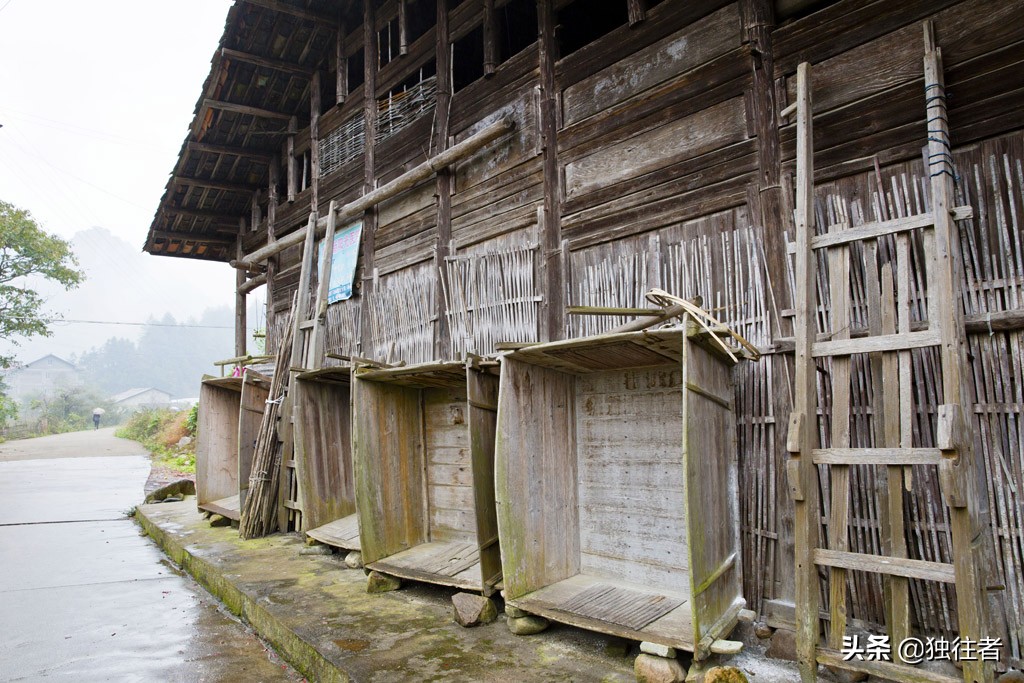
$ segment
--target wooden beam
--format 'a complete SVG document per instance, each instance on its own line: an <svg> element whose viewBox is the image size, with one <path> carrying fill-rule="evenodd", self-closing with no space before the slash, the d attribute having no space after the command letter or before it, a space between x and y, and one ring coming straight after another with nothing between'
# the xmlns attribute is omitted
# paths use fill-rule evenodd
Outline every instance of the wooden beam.
<svg viewBox="0 0 1024 683"><path fill-rule="evenodd" d="M229 59L246 63L308 79L311 77L312 69L282 60L270 58L227 48L222 48L221 53L222 57Z"/></svg>
<svg viewBox="0 0 1024 683"><path fill-rule="evenodd" d="M362 215L368 209L411 188L441 170L474 153L491 142L512 130L515 126L514 120L509 116L491 124L482 130L403 174L394 180L362 196L339 209L338 221L342 223ZM243 259L248 264L258 263L292 246L302 243L305 237L303 228L255 251ZM322 217L316 225L319 238L326 229L326 217Z"/></svg>
<svg viewBox="0 0 1024 683"><path fill-rule="evenodd" d="M289 121L293 115L260 108L207 98L203 100L203 109L215 109L272 120ZM202 119L202 115L198 118Z"/></svg>
<svg viewBox="0 0 1024 683"><path fill-rule="evenodd" d="M437 0L436 9L435 54L437 68L437 84L433 148L440 151L448 148L450 141L450 104L452 95L449 8L449 0ZM444 277L447 257L451 254L451 232L453 173L448 169L441 169L436 176L437 215L437 236L434 252L434 271ZM448 358L451 354L451 332L448 320L448 307L443 288L438 286L435 292L435 305L438 315L435 330L435 358Z"/></svg>
<svg viewBox="0 0 1024 683"><path fill-rule="evenodd" d="M190 152L219 154L230 155L253 159L263 162L269 162L273 155L269 152L264 151L252 150L224 145L219 145L208 143L190 141L186 143L186 150Z"/></svg>
<svg viewBox="0 0 1024 683"><path fill-rule="evenodd" d="M246 292L242 290L248 276L245 271L237 270L236 277L235 313L234 319L235 325L235 356L243 356L247 354L246 347L246 330L247 326L246 315ZM246 230L246 222L244 217L240 217L238 233L236 244L236 256L240 257L242 253L242 243Z"/></svg>
<svg viewBox="0 0 1024 683"><path fill-rule="evenodd" d="M484 78L490 78L495 74L499 59L498 55L497 36L497 24L494 0L484 0L483 8L484 10L482 27L483 31L484 65Z"/></svg>
<svg viewBox="0 0 1024 683"><path fill-rule="evenodd" d="M300 7L293 6L279 0L241 0L247 4L298 18L327 26L333 28L336 24L335 20L328 15L324 14Z"/></svg>
<svg viewBox="0 0 1024 683"><path fill-rule="evenodd" d="M160 239L193 242L211 245L228 246L234 244L234 240L226 238L211 237L189 233L159 230L151 230L149 234L151 239Z"/></svg>
<svg viewBox="0 0 1024 683"><path fill-rule="evenodd" d="M187 177L180 176L176 176L173 180L174 185L196 187L233 192L250 193L258 187L248 184Z"/></svg>
<svg viewBox="0 0 1024 683"><path fill-rule="evenodd" d="M196 218L208 219L216 221L230 222L234 226L238 218L237 214L224 214L213 211L197 209L193 209L170 206L163 208L163 213L170 215L175 215Z"/></svg>
<svg viewBox="0 0 1024 683"><path fill-rule="evenodd" d="M348 60L345 50L345 40L346 38L344 22L339 22L336 34L335 55L336 77L336 105L340 107L345 102L348 92Z"/></svg>
<svg viewBox="0 0 1024 683"><path fill-rule="evenodd" d="M646 20L646 0L628 0L628 26L633 27Z"/></svg>
<svg viewBox="0 0 1024 683"><path fill-rule="evenodd" d="M247 294L259 287L267 284L268 276L265 272L256 275L246 280L239 288L239 292L243 294ZM246 272L241 270L238 272Z"/></svg>
<svg viewBox="0 0 1024 683"><path fill-rule="evenodd" d="M559 124L555 64L558 58L558 45L556 33L556 16L553 0L539 0L538 8L539 50L538 54L541 91L539 133L543 154L543 204L538 214L538 227L541 250L539 256L543 291L547 298L542 303L541 318L539 322L539 339L551 342L564 337L564 304L566 276L562 259L561 217L562 211L562 174L559 164L557 134Z"/></svg>

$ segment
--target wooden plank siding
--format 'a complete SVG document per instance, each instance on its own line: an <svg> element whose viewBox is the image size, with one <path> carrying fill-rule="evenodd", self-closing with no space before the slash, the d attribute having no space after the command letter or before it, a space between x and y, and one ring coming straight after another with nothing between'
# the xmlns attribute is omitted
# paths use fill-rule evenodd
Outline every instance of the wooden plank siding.
<svg viewBox="0 0 1024 683"><path fill-rule="evenodd" d="M1024 22L1024 0L844 0L816 3L792 16L778 14L770 0L664 0L648 8L645 22L624 24L569 54L561 54L555 23L563 3L538 0L537 34L515 56L502 55L494 74L437 97L443 121L433 111L324 177L318 186L321 213L331 199L345 203L436 153L439 139L454 144L503 116L512 116L516 129L434 179L380 205L370 221L372 246L358 261L355 298L328 308L327 351L397 363L463 359L465 353L491 354L499 341L535 342L603 332L623 320L562 315L567 305L641 307L651 286L702 300L705 307L760 347L768 358L732 370L740 525L736 573L750 608L774 626L793 624L793 510L786 481L785 425L791 406L792 265L786 251L791 238L795 124L778 113L792 101L797 64L813 64L816 208L821 218L845 216L852 226L921 212L931 200L921 149L927 141L921 21L931 19L945 65L958 204L973 207L973 218L960 222L964 269L961 305L974 324L1024 311ZM1023 463L1021 329L972 331L975 445L987 462L992 558L993 611L1005 637L1004 664L1024 667L1024 570ZM505 549L515 560L503 580L513 595L536 590L540 572L564 578L602 563L625 563L594 488L579 491L579 517L562 508L543 518L535 511L544 496L574 495L560 477L531 489L537 471L498 473L524 487L522 499L498 500L525 529L556 523L587 539L582 548L543 547L543 562L524 546ZM556 421L549 409L576 401L578 388L556 370L527 368L512 360L502 368L501 395L535 392L536 403L520 409L547 426L535 445L568 476L602 476L600 447L618 428L597 421L579 433L594 440L593 461L574 460L558 445L587 415ZM953 557L937 479L914 465L915 496L907 496L905 527L908 558L946 563ZM440 10L448 25L411 43L409 55L372 74L377 97L433 57L439 70L450 69L451 45L480 25L476 4L450 1ZM850 551L879 554L882 472L850 466ZM948 588L909 579L911 631L953 637L956 625ZM933 358L914 349L917 416L914 447L933 448L936 395ZM884 622L878 578L848 571L848 619L874 625ZM870 371L851 390L851 447L867 447L873 427ZM437 462L424 491L438 511L462 492L464 462ZM284 316L297 283L299 248L279 254L271 294L273 316ZM301 228L312 207L309 189L276 206L276 237ZM364 110L363 86L319 121L322 137ZM864 292L853 291L853 327L869 325ZM465 515L443 520L452 535L483 526ZM911 236L913 268L922 283L923 243ZM654 514L650 535L670 534L673 521ZM264 245L266 230L243 237L245 251ZM820 421L822 448L831 447L829 413ZM870 259L855 253L851 267L856 281ZM274 348L276 318L268 321L268 353ZM657 572L634 568L637 579L655 581ZM828 486L823 491L822 520L830 516ZM880 246L877 267L895 257ZM354 27L348 42L373 34ZM309 132L299 131L297 146L308 146ZM397 505L387 480L383 499ZM820 311L822 333L828 330L828 312ZM922 302L912 323L926 319ZM428 534L424 526L407 543Z"/></svg>

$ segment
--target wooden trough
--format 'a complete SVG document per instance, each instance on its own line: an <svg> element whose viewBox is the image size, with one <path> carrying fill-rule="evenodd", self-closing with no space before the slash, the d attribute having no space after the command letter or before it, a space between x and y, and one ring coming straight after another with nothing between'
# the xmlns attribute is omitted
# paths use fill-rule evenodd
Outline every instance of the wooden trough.
<svg viewBox="0 0 1024 683"><path fill-rule="evenodd" d="M448 362L389 369L358 369L353 378L353 454L363 562L368 568L399 577L462 588L491 595L500 581L501 571L494 503L493 452L498 376L494 362L470 364Z"/></svg>
<svg viewBox="0 0 1024 683"><path fill-rule="evenodd" d="M248 488L255 442L269 393L270 378L248 369L242 377L206 378L202 381L197 419L196 464L196 481L197 503L201 510L222 515L235 521L240 519L241 502Z"/></svg>
<svg viewBox="0 0 1024 683"><path fill-rule="evenodd" d="M730 372L733 362L710 337L693 327L611 334L532 346L502 357L496 448L496 498L506 602L549 619L626 638L685 649L706 657L713 641L728 634L743 606L739 544L736 452Z"/></svg>
<svg viewBox="0 0 1024 683"><path fill-rule="evenodd" d="M312 538L325 544L348 550L360 550L358 520L355 503L355 491L351 447L351 367L344 366L319 369L297 375L294 393L296 403L295 446L296 475L303 512L303 531Z"/></svg>

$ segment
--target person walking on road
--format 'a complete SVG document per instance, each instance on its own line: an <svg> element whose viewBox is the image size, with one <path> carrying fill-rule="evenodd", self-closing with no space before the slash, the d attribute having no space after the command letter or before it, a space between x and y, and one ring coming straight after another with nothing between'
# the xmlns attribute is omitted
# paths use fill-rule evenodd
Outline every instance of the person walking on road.
<svg viewBox="0 0 1024 683"><path fill-rule="evenodd" d="M101 415L105 412L102 408L96 407L93 412L93 416L94 430L98 430L101 418Z"/></svg>

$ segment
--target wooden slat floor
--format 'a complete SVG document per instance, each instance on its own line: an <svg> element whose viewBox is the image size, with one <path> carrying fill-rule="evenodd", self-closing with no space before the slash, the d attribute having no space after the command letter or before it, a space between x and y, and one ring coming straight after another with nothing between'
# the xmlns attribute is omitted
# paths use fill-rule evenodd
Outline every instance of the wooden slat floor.
<svg viewBox="0 0 1024 683"><path fill-rule="evenodd" d="M478 548L476 544L462 541L450 541L448 542L428 542L370 564L369 568L405 578L478 591L482 590L482 582Z"/></svg>
<svg viewBox="0 0 1024 683"><path fill-rule="evenodd" d="M240 496L237 494L231 496L207 503L198 505L199 509L223 516L234 521L240 521Z"/></svg>
<svg viewBox="0 0 1024 683"><path fill-rule="evenodd" d="M510 601L517 608L561 622L596 631L631 639L654 642L691 651L695 648L689 595L684 591L651 590L651 587L587 574L579 574Z"/></svg>
<svg viewBox="0 0 1024 683"><path fill-rule="evenodd" d="M308 536L324 544L347 550L360 550L360 544L358 518L356 513L305 532Z"/></svg>

